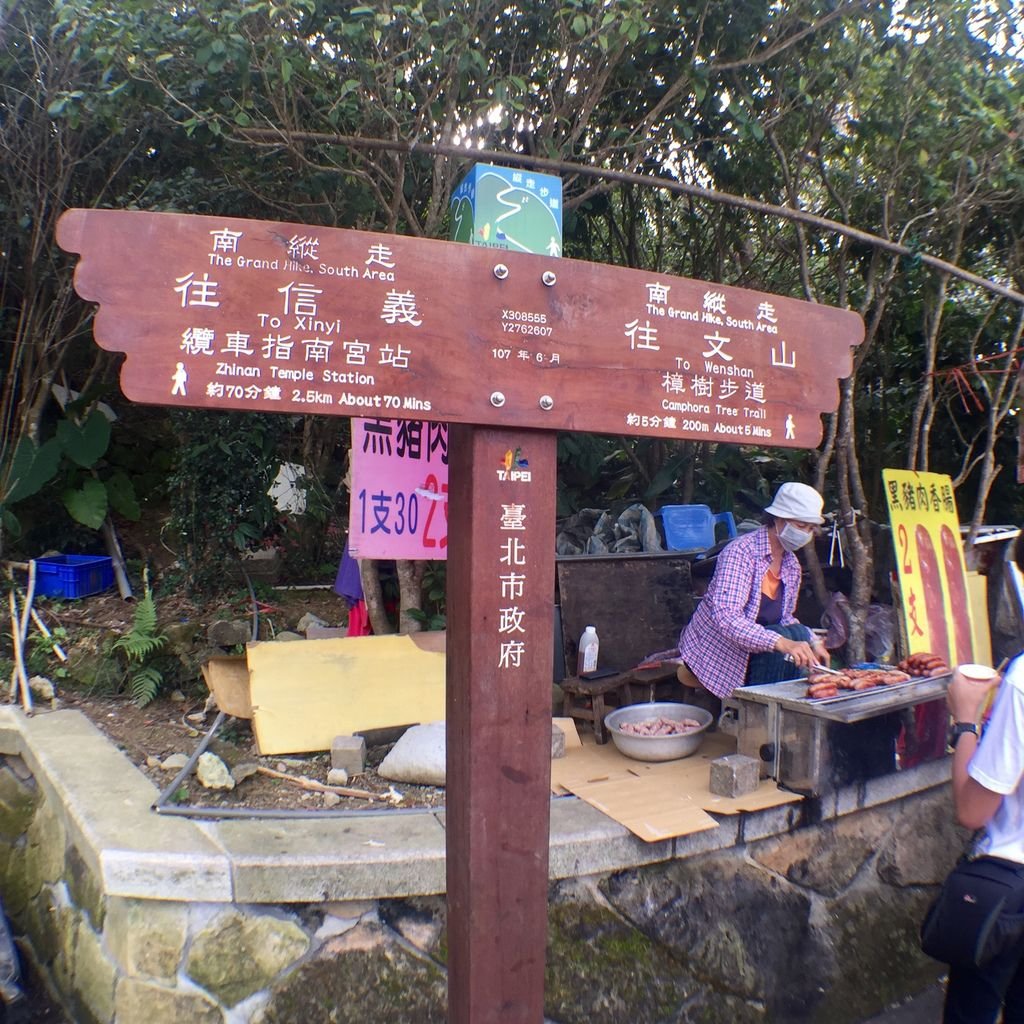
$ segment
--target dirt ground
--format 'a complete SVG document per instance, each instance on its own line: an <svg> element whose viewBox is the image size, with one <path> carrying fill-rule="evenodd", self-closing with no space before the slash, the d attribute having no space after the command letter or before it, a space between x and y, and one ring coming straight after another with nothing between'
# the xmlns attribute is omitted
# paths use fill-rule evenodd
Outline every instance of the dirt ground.
<svg viewBox="0 0 1024 1024"><path fill-rule="evenodd" d="M89 692L72 679L62 680L49 676L58 686L54 707L80 710L157 786L168 803L208 808L243 808L259 812L274 809L326 809L379 812L383 807L444 806L445 789L385 781L375 770L398 736L398 731L368 737L366 771L336 789L337 803L316 785L327 786L330 753L260 757L249 720L227 717L205 748L221 758L238 781L232 790L204 788L193 771L168 792L180 769L162 767L170 755L192 755L213 725L218 712L198 670L193 677L141 708L123 692ZM41 601L35 606L48 628L62 630L61 644L67 650L73 678L76 652L129 630L135 608L114 590L77 601ZM330 626L345 626L348 611L343 600L326 589L261 591L258 619L260 639L270 639L281 630L294 630L304 614L313 613ZM175 594L156 598L161 630L175 623L187 623L202 638L209 623L221 619L252 621L252 600L245 591L203 604ZM41 714L50 702L38 701ZM343 788L366 795L345 795Z"/></svg>

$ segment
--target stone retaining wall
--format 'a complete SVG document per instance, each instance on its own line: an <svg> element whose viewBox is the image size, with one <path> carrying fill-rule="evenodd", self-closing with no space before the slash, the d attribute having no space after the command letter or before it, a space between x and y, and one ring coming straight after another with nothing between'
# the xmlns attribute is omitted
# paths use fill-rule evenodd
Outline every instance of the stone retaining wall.
<svg viewBox="0 0 1024 1024"><path fill-rule="evenodd" d="M903 795L851 790L822 803L812 801L728 820L721 829L655 848L618 836L619 865L589 874L557 870L550 893L546 1017L557 1024L648 1022L856 1022L901 996L920 991L939 971L916 948L916 928L931 893L954 861L966 837L952 826L948 791L939 765L921 775L918 792L906 792L911 779L895 776L886 784ZM328 899L263 899L211 898L209 846L219 847L218 824L174 823L199 837L194 879L187 850L162 868L145 865L145 844L131 832L148 827L149 808L121 807L121 841L95 849L100 826L90 825L88 759L81 759L78 785L56 778L44 748L66 731L92 744L91 728L74 721L65 730L0 720L0 747L9 752L0 766L0 877L5 907L24 951L44 970L77 1024L200 1024L362 1022L422 1024L445 1021L445 898L394 862L405 887L381 877L378 897L342 900L328 898L345 887L346 862L291 865L292 873L306 870ZM232 824L280 834L281 823L249 821ZM580 848L575 861L586 864L602 854ZM561 815L553 812L552 841L557 844ZM140 773L113 748L124 772ZM150 893L133 881L148 871ZM109 786L90 797L109 803ZM126 846L141 865L126 866Z"/></svg>

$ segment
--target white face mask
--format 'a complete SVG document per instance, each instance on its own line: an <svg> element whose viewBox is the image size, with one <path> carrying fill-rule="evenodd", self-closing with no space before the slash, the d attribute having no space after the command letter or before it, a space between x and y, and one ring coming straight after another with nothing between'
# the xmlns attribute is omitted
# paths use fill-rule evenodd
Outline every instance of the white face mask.
<svg viewBox="0 0 1024 1024"><path fill-rule="evenodd" d="M813 538L813 532L799 528L787 521L779 530L777 526L777 535L780 543L786 551L794 552L808 544Z"/></svg>

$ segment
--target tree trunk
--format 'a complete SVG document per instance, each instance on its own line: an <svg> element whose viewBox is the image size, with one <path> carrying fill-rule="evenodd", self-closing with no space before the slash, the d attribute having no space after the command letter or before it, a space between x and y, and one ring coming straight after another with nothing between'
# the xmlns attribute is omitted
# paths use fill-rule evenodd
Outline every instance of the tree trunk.
<svg viewBox="0 0 1024 1024"><path fill-rule="evenodd" d="M399 582L400 602L399 633L404 635L423 631L423 622L410 614L411 611L422 611L422 583L426 562L419 560L397 560L396 567Z"/></svg>
<svg viewBox="0 0 1024 1024"><path fill-rule="evenodd" d="M370 624L374 634L379 635L391 634L395 631L388 618L385 607L378 569L375 561L370 559L358 559L360 578Z"/></svg>

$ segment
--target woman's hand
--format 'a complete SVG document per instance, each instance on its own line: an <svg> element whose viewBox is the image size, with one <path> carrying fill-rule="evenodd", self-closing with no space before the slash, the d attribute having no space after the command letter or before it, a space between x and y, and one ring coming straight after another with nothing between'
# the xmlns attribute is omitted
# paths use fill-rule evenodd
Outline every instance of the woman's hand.
<svg viewBox="0 0 1024 1024"><path fill-rule="evenodd" d="M812 668L819 664L823 664L827 659L819 656L819 654L809 642L793 640L780 636L775 643L774 650L787 658L797 666L803 668Z"/></svg>

